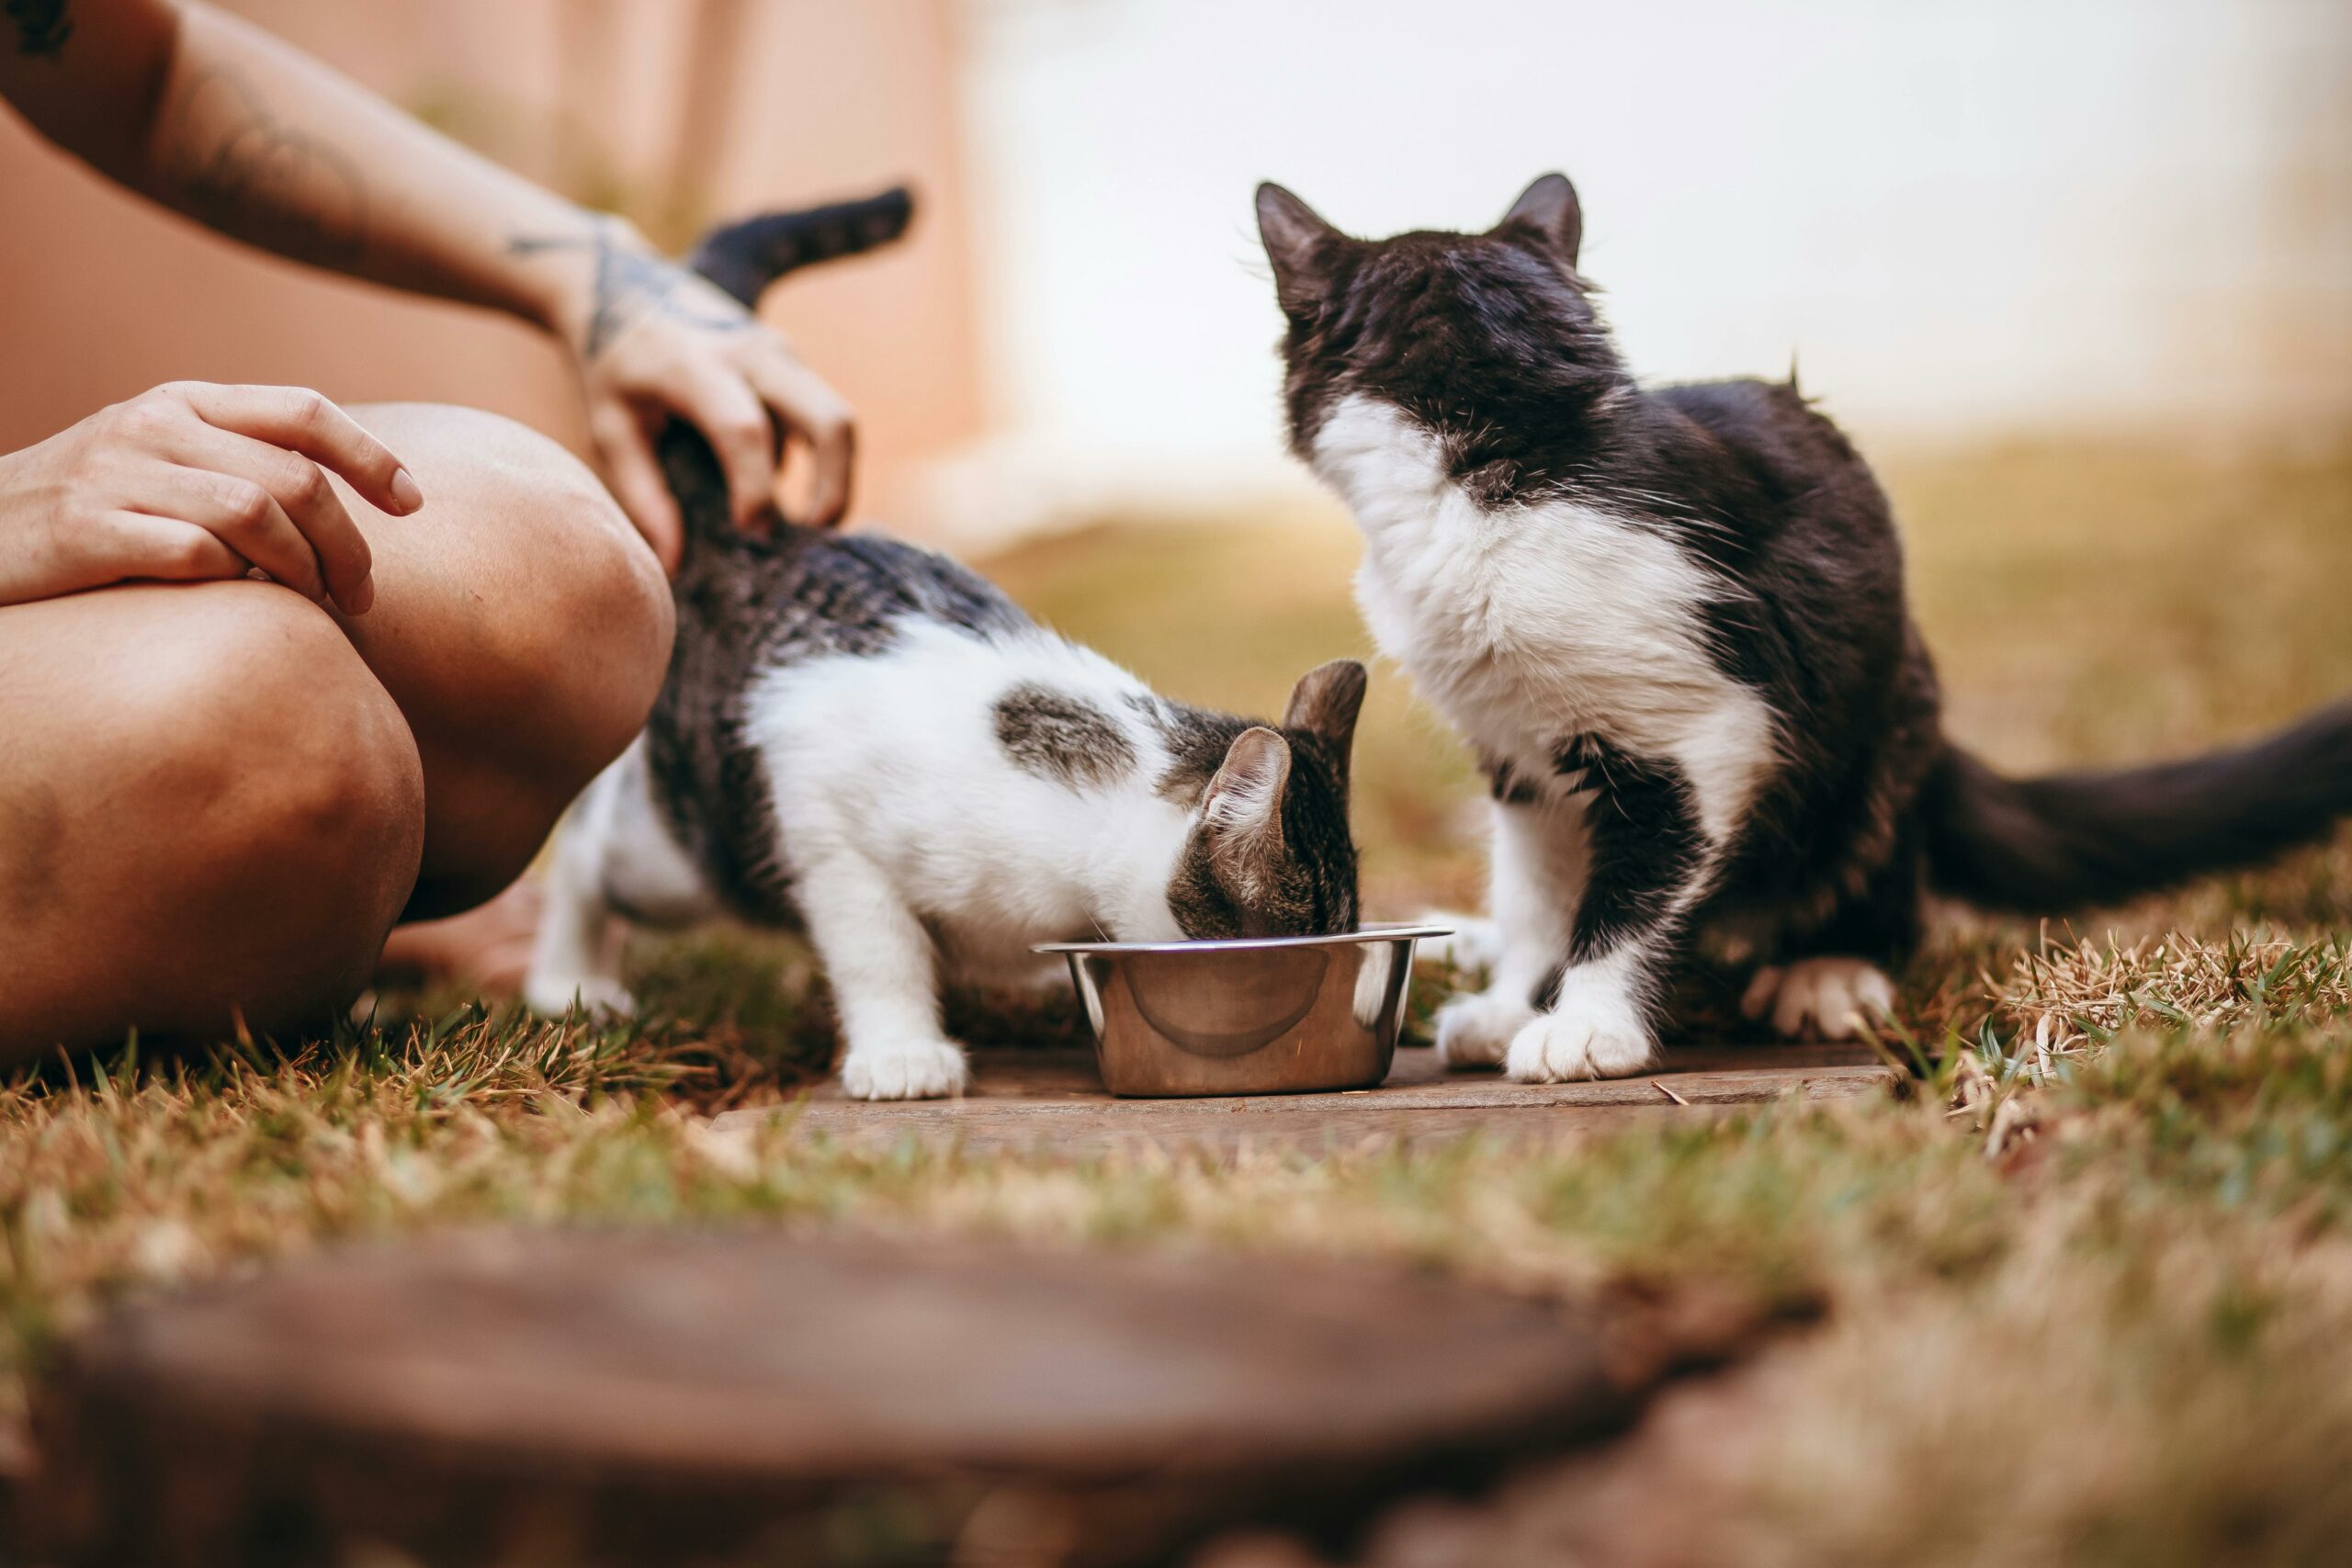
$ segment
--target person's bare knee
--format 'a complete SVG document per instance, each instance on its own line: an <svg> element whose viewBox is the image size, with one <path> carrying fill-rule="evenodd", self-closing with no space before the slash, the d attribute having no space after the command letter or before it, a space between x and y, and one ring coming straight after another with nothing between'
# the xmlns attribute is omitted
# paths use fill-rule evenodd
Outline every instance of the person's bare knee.
<svg viewBox="0 0 2352 1568"><path fill-rule="evenodd" d="M308 930L329 939L317 944L314 974L333 988L362 982L416 877L425 817L424 780L414 740L397 705L322 615L282 595L241 595L243 624L231 629L203 739L232 750L210 763L235 789L232 822L240 815L275 847L269 865L239 873L249 881L258 876L275 888L289 931ZM309 984L295 984L288 993L296 1000L313 994ZM232 681L243 689L232 695L218 689ZM190 750L202 742L190 727Z"/></svg>
<svg viewBox="0 0 2352 1568"><path fill-rule="evenodd" d="M191 1003L188 1011L149 1027L216 1027L221 1007L233 1004L255 1028L277 1028L357 989L416 878L424 825L424 784L415 745L397 708L325 615L288 592L254 587L207 615L165 670L127 705L126 715L154 737L151 763L137 775L150 821L188 823L187 854L167 858L151 907L158 931L210 931L223 952L200 940L171 987Z"/></svg>
<svg viewBox="0 0 2352 1568"><path fill-rule="evenodd" d="M416 472L427 506L411 518L363 518L378 560L378 607L348 629L409 716L435 788L435 810L416 914L456 908L493 892L524 868L569 800L639 730L665 672L673 619L668 587L653 557L590 469L553 441L498 416L440 405L373 405L352 411Z"/></svg>
<svg viewBox="0 0 2352 1568"><path fill-rule="evenodd" d="M416 750L397 708L324 614L280 587L240 583L129 589L10 612L15 635L38 638L43 614L95 664L77 682L78 723L32 736L29 767L0 769L0 793L46 817L38 841L49 874L22 949L15 1000L0 1010L0 1050L98 1043L134 1027L151 1034L217 1033L241 1018L256 1030L281 1027L325 1008L361 985L417 874L424 798Z"/></svg>

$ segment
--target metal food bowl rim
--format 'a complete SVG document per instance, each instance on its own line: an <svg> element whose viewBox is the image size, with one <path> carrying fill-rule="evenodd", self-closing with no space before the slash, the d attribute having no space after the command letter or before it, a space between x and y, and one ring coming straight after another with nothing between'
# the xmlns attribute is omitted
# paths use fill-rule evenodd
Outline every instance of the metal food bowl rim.
<svg viewBox="0 0 2352 1568"><path fill-rule="evenodd" d="M1349 945L1374 942L1442 937L1454 934L1452 928L1421 924L1367 925L1353 932L1321 935L1148 942L1090 942L1037 943L1030 950L1037 954L1152 954L1171 953L1205 954L1222 952L1249 952L1307 947Z"/></svg>

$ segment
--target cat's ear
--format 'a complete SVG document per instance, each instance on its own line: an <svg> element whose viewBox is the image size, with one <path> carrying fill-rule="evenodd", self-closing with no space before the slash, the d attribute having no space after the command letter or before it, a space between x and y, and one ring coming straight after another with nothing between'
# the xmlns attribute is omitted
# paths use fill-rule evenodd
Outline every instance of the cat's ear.
<svg viewBox="0 0 2352 1568"><path fill-rule="evenodd" d="M1323 298L1329 283L1328 267L1332 246L1343 237L1295 195L1276 184L1261 183L1257 189L1255 202L1261 236L1273 269L1278 298L1286 313L1298 314L1312 308Z"/></svg>
<svg viewBox="0 0 2352 1568"><path fill-rule="evenodd" d="M1573 186L1565 175L1555 172L1544 175L1525 189L1498 227L1520 224L1532 229L1573 268L1577 263L1581 235L1581 207Z"/></svg>
<svg viewBox="0 0 2352 1568"><path fill-rule="evenodd" d="M1324 664L1301 678L1291 694L1283 727L1308 731L1329 746L1343 768L1346 763L1368 681L1364 665L1353 660L1340 660Z"/></svg>
<svg viewBox="0 0 2352 1568"><path fill-rule="evenodd" d="M1282 807L1290 776L1292 759L1289 744L1278 731L1261 726L1246 729L1235 738L1204 797L1201 815L1220 881L1245 896L1283 852Z"/></svg>

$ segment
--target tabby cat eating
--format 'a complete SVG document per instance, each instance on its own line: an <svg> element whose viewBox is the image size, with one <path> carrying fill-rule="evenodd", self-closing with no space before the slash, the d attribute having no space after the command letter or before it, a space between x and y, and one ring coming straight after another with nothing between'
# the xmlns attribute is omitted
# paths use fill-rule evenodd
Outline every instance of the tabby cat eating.
<svg viewBox="0 0 2352 1568"><path fill-rule="evenodd" d="M938 993L943 972L997 978L1037 974L1032 944L1060 940L1150 941L1339 933L1357 928L1357 860L1348 824L1350 753L1366 675L1351 660L1325 664L1298 682L1279 726L1170 702L1109 660L1041 628L993 586L948 558L874 534L837 535L787 525L763 537L734 529L717 461L698 434L674 424L662 438L663 461L687 525L688 551L674 581L678 635L668 678L643 735L584 794L558 844L526 998L536 1010L630 1009L608 935L613 915L670 927L724 914L766 926L804 926L825 965L843 1032L842 1088L858 1099L954 1095L967 1081L965 1052L943 1032ZM748 304L778 270L889 239L904 224L903 197L895 220L868 205L820 214L840 231L810 237L797 214L760 220L713 235L694 265Z"/></svg>

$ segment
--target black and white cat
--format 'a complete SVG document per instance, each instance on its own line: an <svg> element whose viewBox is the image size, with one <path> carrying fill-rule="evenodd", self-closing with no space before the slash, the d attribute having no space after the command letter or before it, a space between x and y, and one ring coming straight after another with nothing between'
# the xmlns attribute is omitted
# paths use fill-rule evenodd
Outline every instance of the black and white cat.
<svg viewBox="0 0 2352 1568"><path fill-rule="evenodd" d="M2013 910L2053 909L2113 899L2317 838L2352 807L2352 705L2340 705L2244 750L2146 770L2016 781L1998 777L1942 737L1934 670L1905 609L1899 547L1886 499L1843 435L1789 386L1746 379L1645 389L1623 367L1577 268L1581 216L1571 185L1545 175L1485 234L1415 232L1371 242L1342 235L1282 187L1260 186L1256 211L1285 316L1286 412L1293 449L1351 505L1366 542L1357 591L1372 631L1477 750L1493 789L1492 906L1502 945L1488 990L1452 1000L1438 1021L1444 1057L1537 1081L1632 1074L1653 1063L1660 1006L1676 968L1695 951L1758 964L1745 1007L1785 1032L1851 1033L1893 1003L1888 973L1917 942L1928 889Z"/></svg>
<svg viewBox="0 0 2352 1568"><path fill-rule="evenodd" d="M1366 675L1351 660L1325 664L1298 682L1279 728L1171 703L1107 660L1039 627L994 587L951 560L892 539L786 526L759 538L731 527L722 478L702 438L678 425L664 434L663 459L687 523L688 551L673 584L679 627L670 673L643 736L585 792L557 847L526 998L536 1010L629 1009L608 931L613 915L669 926L726 913L761 924L805 927L827 969L843 1032L842 1087L859 1099L922 1098L957 1093L967 1077L965 1052L942 1031L940 970L993 979L1036 975L1032 943L1058 940L1163 941L1349 931L1357 926L1357 862L1348 826L1349 758ZM788 214L719 231L696 254L695 266L748 303L775 274L800 261L864 248L898 232L898 223L811 243Z"/></svg>

